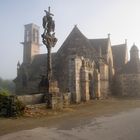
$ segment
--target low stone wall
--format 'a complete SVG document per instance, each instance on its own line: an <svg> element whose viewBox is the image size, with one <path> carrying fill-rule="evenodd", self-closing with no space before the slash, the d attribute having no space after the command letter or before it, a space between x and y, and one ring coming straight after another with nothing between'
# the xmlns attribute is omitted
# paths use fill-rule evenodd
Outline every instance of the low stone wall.
<svg viewBox="0 0 140 140"><path fill-rule="evenodd" d="M117 78L117 84L116 82L117 86L116 84L117 89L115 90L118 90L119 95L126 96L139 96L140 98L140 74L120 74L122 75L118 75Z"/></svg>
<svg viewBox="0 0 140 140"><path fill-rule="evenodd" d="M52 109L56 109L60 108L60 109L64 107L68 107L70 105L71 99L71 95L68 91L68 93L64 93L63 96L53 96L49 99L50 101L51 107ZM17 96L18 99L26 105L31 105L40 104L44 103L43 98L44 100L44 94L35 94L33 95L23 95ZM47 105L47 101L46 99L46 103Z"/></svg>
<svg viewBox="0 0 140 140"><path fill-rule="evenodd" d="M37 94L33 95L25 95L17 96L18 99L25 104L28 105L38 104L43 103L43 100L44 94Z"/></svg>

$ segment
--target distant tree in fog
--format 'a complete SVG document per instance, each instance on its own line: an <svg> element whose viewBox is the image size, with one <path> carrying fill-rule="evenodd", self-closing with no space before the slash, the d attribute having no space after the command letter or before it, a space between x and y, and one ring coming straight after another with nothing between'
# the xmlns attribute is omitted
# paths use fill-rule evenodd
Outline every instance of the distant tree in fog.
<svg viewBox="0 0 140 140"><path fill-rule="evenodd" d="M13 80L5 80L1 78L0 79L0 89L5 89L11 92L12 93L14 93L15 88L15 84L14 84Z"/></svg>

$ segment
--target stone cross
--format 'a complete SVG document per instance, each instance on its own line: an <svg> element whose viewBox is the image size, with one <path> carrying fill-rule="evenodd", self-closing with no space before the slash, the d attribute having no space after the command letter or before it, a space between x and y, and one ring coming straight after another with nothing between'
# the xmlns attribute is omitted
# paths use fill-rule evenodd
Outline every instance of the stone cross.
<svg viewBox="0 0 140 140"><path fill-rule="evenodd" d="M48 8L48 12L50 13L50 5Z"/></svg>

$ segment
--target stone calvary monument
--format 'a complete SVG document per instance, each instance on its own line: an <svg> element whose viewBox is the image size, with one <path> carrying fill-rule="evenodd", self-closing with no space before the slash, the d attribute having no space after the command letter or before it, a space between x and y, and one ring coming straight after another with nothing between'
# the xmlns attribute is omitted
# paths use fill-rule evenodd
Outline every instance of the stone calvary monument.
<svg viewBox="0 0 140 140"><path fill-rule="evenodd" d="M57 38L55 36L55 23L52 16L55 16L50 12L50 8L49 6L48 11L46 10L43 11L47 14L43 17L43 21L42 25L44 29L44 31L42 35L41 34L43 44L46 46L48 54L47 52L47 59L46 64L47 62L46 69L46 74L42 76L41 82L39 84L39 89L40 91L45 93L45 100L47 103L48 107L52 107L52 100L54 100L52 96L57 97L59 93L59 89L57 83L57 82L54 78L52 74L52 64L51 51L52 47L54 47L57 41Z"/></svg>

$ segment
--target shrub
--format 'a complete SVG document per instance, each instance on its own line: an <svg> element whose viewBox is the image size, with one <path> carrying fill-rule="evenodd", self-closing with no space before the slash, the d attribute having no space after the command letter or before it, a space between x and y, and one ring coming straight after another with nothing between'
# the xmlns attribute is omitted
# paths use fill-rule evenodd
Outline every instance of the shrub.
<svg viewBox="0 0 140 140"><path fill-rule="evenodd" d="M19 101L15 95L10 95L8 91L4 90L1 90L0 93L0 116L9 117L16 117L22 115L23 115L24 109L25 109L25 105L20 101Z"/></svg>
<svg viewBox="0 0 140 140"><path fill-rule="evenodd" d="M9 96L10 95L9 91L5 89L1 89L0 92L0 96Z"/></svg>

